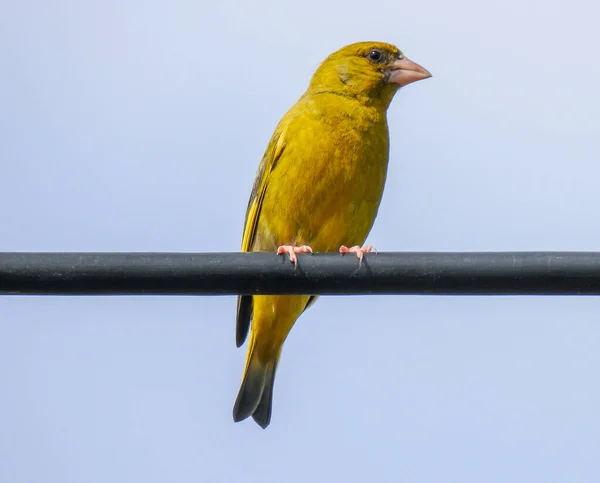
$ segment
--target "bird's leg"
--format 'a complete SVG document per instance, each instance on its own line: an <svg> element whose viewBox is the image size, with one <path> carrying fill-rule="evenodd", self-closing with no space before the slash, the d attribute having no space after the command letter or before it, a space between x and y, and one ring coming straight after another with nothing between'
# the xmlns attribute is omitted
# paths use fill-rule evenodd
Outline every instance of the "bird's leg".
<svg viewBox="0 0 600 483"><path fill-rule="evenodd" d="M298 262L297 258L296 253L314 253L311 247L307 245L297 246L287 245L283 245L279 246L276 253L279 255L286 253L289 255L290 262L291 262L296 266Z"/></svg>
<svg viewBox="0 0 600 483"><path fill-rule="evenodd" d="M374 251L376 254L377 252L374 246L370 245L365 245L363 248L357 245L349 248L343 245L339 248L339 252L343 254L348 253L355 253L359 260L359 264L361 265L364 254Z"/></svg>

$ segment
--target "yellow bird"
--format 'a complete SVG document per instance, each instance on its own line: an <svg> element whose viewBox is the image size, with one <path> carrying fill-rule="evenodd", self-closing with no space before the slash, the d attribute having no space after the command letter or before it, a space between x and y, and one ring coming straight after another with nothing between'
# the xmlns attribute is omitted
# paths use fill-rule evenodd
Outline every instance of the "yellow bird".
<svg viewBox="0 0 600 483"><path fill-rule="evenodd" d="M380 42L360 42L345 47L330 55L315 72L307 90L293 107L287 112L277 126L259 166L247 209L242 245L242 252L270 251L289 255L290 261L297 264L296 253L338 251L356 253L359 259L372 247L361 247L373 225L384 189L389 155L389 139L386 111L399 87L432 76L427 70L406 58L396 46ZM233 410L233 421L241 421L251 416L264 429L270 424L275 373L284 341L296 320L317 297L310 296L259 295L238 297L236 339L239 348L251 331L243 379Z"/></svg>

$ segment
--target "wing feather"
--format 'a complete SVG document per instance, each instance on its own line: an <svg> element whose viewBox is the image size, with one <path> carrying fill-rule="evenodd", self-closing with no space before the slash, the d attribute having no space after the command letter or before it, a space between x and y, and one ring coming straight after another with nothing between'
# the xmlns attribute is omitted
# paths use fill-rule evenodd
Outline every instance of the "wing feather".
<svg viewBox="0 0 600 483"><path fill-rule="evenodd" d="M245 219L241 250L245 252L253 251L255 238L263 200L266 192L270 173L272 172L285 149L285 130L278 128L274 134L260 163L250 196ZM245 295L243 296L238 296L236 324L236 344L238 348L244 343L249 331L252 315L252 295Z"/></svg>

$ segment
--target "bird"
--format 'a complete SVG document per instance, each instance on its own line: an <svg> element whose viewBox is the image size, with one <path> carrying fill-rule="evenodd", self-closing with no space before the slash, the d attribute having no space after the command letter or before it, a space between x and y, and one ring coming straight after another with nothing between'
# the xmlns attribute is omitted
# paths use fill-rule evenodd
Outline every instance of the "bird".
<svg viewBox="0 0 600 483"><path fill-rule="evenodd" d="M328 56L315 71L305 92L283 117L276 127L259 165L247 208L242 239L242 252L274 252L288 256L291 263L298 264L297 253L330 252L353 253L362 261L363 254L372 250L371 245L363 246L377 215L385 184L389 154L389 140L387 110L396 92L408 84L431 77L426 69L406 57L396 46L384 42L368 41L347 45ZM233 421L239 422L251 416L263 430L270 424L275 374L284 342L297 319L318 297L308 295L238 295L236 325L236 345L240 348L250 334L243 377L233 410Z"/></svg>

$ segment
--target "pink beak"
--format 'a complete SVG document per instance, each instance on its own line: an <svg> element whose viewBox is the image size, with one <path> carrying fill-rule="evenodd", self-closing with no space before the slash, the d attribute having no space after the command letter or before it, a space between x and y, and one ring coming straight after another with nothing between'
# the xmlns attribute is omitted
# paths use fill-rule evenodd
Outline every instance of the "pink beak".
<svg viewBox="0 0 600 483"><path fill-rule="evenodd" d="M402 87L414 82L431 77L431 73L421 66L404 57L402 57L394 62L387 68L388 76L388 82Z"/></svg>

